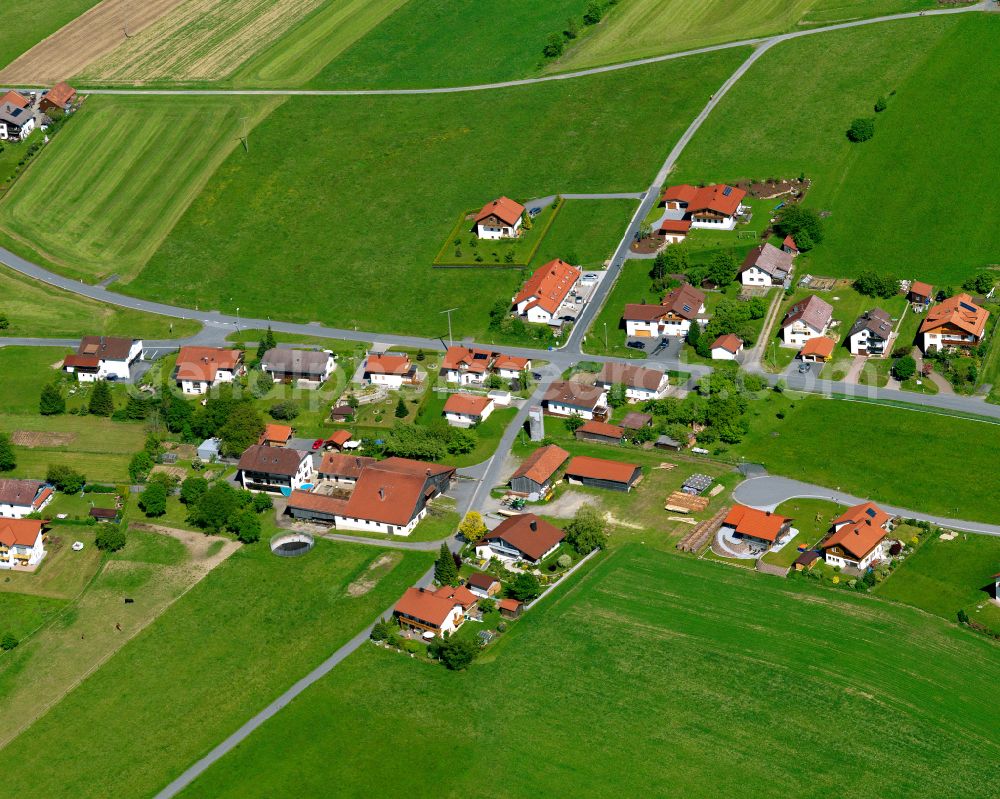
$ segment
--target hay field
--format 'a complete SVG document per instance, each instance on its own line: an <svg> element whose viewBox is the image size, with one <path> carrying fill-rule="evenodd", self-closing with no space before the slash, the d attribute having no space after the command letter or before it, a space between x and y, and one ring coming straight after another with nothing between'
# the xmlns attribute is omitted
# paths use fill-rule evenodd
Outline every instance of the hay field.
<svg viewBox="0 0 1000 799"><path fill-rule="evenodd" d="M14 60L0 72L0 85L37 86L50 84L76 75L88 65L111 51L121 42L126 40L125 26L131 36L135 36L148 26L180 4L183 0L145 0L141 3L118 0L104 0L57 31Z"/></svg>

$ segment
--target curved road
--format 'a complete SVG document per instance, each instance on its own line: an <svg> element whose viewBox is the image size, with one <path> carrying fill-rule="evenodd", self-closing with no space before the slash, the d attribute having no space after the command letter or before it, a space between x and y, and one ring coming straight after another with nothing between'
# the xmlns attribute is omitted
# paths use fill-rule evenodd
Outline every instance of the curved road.
<svg viewBox="0 0 1000 799"><path fill-rule="evenodd" d="M733 496L737 502L764 510L773 510L784 501L797 498L823 499L846 505L856 505L870 500L837 490L784 477L766 475L749 478L735 488ZM987 535L1000 536L1000 525L983 523L932 515L880 503L880 507L895 515L929 522L942 527Z"/></svg>

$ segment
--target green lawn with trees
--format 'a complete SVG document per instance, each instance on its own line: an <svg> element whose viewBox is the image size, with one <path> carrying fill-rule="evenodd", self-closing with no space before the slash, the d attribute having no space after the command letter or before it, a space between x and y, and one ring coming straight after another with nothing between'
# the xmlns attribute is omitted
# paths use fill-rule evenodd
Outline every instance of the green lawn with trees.
<svg viewBox="0 0 1000 799"><path fill-rule="evenodd" d="M844 761L878 762L877 791L881 797L973 797L989 793L998 749L993 733L1000 721L996 703L982 701L1000 677L994 645L953 625L899 605L630 546L609 554L530 611L467 670L455 672L374 647L356 653L209 770L182 794L186 797L261 797L290 792L302 797L346 795L414 796L431 784L444 796L471 795L482 789L483 773L501 771L503 796L640 794L653 785L669 785L677 795L832 795L844 790ZM380 773L402 740L416 769L398 769L389 781ZM502 747L470 746L468 742L491 739L499 728L506 732ZM481 686L492 686L490 701L482 701Z"/></svg>
<svg viewBox="0 0 1000 799"><path fill-rule="evenodd" d="M459 306L452 319L455 336L482 335L488 326L488 311L498 299L509 299L517 275L506 270L430 269L430 265L455 221L456 209L475 207L499 195L530 198L565 192L641 191L661 159L703 103L706 86L723 80L746 54L740 49L688 60L568 81L478 93L424 96L292 98L254 129L249 152L232 152L140 275L117 290L167 301L233 310L238 292L242 313L300 321L323 321L349 327L436 336L448 331L443 310ZM336 180L317 177L315 163L336 163ZM653 116L633 113L637 104L653 104L663 112ZM289 147L289 130L295 131L295 147Z"/></svg>
<svg viewBox="0 0 1000 799"><path fill-rule="evenodd" d="M978 70L977 54L997 39L1000 20L993 15L973 14L884 23L781 43L766 54L728 93L686 150L671 181L736 180L740 178L797 177L802 173L813 182L804 205L830 214L824 220L825 242L797 260L796 272L851 277L868 268L940 284L957 285L994 258L1000 244L997 226L981 222L1000 213L989 170L982 169L978 145L1000 122L993 76L970 82L968 91L958 94L946 89ZM936 192L927 188L943 181L986 199L982 213L955 217L936 213ZM852 143L845 134L855 118L875 116L875 133L871 141ZM752 129L730 124L733 119L755 119ZM879 98L887 99L884 112L873 112Z"/></svg>
<svg viewBox="0 0 1000 799"><path fill-rule="evenodd" d="M10 776L9 789L24 797L150 796L338 647L392 602L430 566L431 554L392 552L319 540L307 556L291 559L273 557L264 543L239 550L195 586L38 721L6 747L4 752L26 766Z"/></svg>

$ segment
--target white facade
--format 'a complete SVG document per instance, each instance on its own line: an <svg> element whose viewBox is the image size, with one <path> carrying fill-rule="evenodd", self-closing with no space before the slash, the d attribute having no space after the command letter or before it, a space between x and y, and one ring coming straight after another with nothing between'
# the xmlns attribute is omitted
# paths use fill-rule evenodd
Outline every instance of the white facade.
<svg viewBox="0 0 1000 799"><path fill-rule="evenodd" d="M595 408L586 409L553 401L546 401L547 409L551 414L563 416L578 416L585 420L590 420L594 419L594 410L597 408L603 408L607 406L607 393L603 391L594 407Z"/></svg>
<svg viewBox="0 0 1000 799"><path fill-rule="evenodd" d="M735 229L737 222L736 216L746 213L749 209L747 206L741 204L737 210L736 214L719 218L691 216L691 227L695 228L717 230L725 230L730 231Z"/></svg>
<svg viewBox="0 0 1000 799"><path fill-rule="evenodd" d="M485 381L487 372L480 372L452 369L445 371L445 380L449 383L455 383L462 386L472 385L477 386L481 386Z"/></svg>
<svg viewBox="0 0 1000 799"><path fill-rule="evenodd" d="M55 495L54 492L50 492L48 496L35 508L30 504L26 505L14 504L0 504L0 517L5 518L21 519L33 512L40 511L50 504Z"/></svg>
<svg viewBox="0 0 1000 799"><path fill-rule="evenodd" d="M313 464L311 453L301 453L302 458L295 474L291 476L289 485L292 490L300 489L303 484L312 482ZM263 490L250 488L255 481L259 484L265 482L275 488L286 485L283 481L286 476L280 475L281 480L277 481L270 479L272 475L265 474L263 480L248 480L245 472L240 470L240 479L243 488L247 490ZM263 473L251 472L256 475Z"/></svg>
<svg viewBox="0 0 1000 799"><path fill-rule="evenodd" d="M770 286L775 285L772 279L771 275L755 266L751 266L741 274L741 284L749 286Z"/></svg>
<svg viewBox="0 0 1000 799"><path fill-rule="evenodd" d="M218 369L214 381L198 380L181 380L180 382L182 393L190 395L199 395L204 394L211 388L220 384L233 382L236 376L233 371L225 369Z"/></svg>
<svg viewBox="0 0 1000 799"><path fill-rule="evenodd" d="M821 337L827 332L825 327L821 330L817 330L804 322L800 319L782 329L782 338L784 346L789 347L801 348L809 339Z"/></svg>
<svg viewBox="0 0 1000 799"><path fill-rule="evenodd" d="M404 379L402 375L376 373L370 373L369 377L371 384L383 386L391 389L398 390L403 385Z"/></svg>
<svg viewBox="0 0 1000 799"><path fill-rule="evenodd" d="M852 355L859 355L863 349L866 354L873 354L870 352L869 341L875 346L888 350L888 341L877 338L867 329L863 329L849 337L849 350ZM874 354L882 354L880 352Z"/></svg>
<svg viewBox="0 0 1000 799"><path fill-rule="evenodd" d="M741 344L736 353L734 353L722 347L716 347L711 349L711 359L716 360L722 360L735 361L739 352L743 351L743 345Z"/></svg>
<svg viewBox="0 0 1000 799"><path fill-rule="evenodd" d="M505 225L489 225L482 222L476 224L476 234L478 238L492 240L518 237L521 227L522 219L518 218L513 226Z"/></svg>
<svg viewBox="0 0 1000 799"><path fill-rule="evenodd" d="M16 127L12 126L9 130L7 123L0 121L0 140L10 140L17 141L22 140L28 137L35 127L35 121L34 117L29 117L21 127L19 133Z"/></svg>
<svg viewBox="0 0 1000 799"><path fill-rule="evenodd" d="M40 530L33 546L18 544L13 545L6 551L0 550L0 569L10 569L16 566L23 566L32 567L41 562L48 552L44 549L42 532Z"/></svg>
<svg viewBox="0 0 1000 799"><path fill-rule="evenodd" d="M941 350L960 346L960 342L970 346L974 346L979 342L980 338L974 335L968 334L960 334L953 332L945 334L938 332L926 332L922 334L923 350L926 352L933 348L937 350Z"/></svg>
<svg viewBox="0 0 1000 799"><path fill-rule="evenodd" d="M449 411L445 413L445 417L446 421L450 426L468 428L475 424L486 420L495 410L495 406L492 400L484 407L482 412L478 415L459 413Z"/></svg>
<svg viewBox="0 0 1000 799"><path fill-rule="evenodd" d="M506 563L513 563L526 560L530 562L539 563L557 551L560 545L561 541L555 544L539 558L533 562L525 558L523 553L514 547L507 545L503 540L495 539L488 542L482 542L476 545L476 557L487 560L494 558Z"/></svg>
<svg viewBox="0 0 1000 799"><path fill-rule="evenodd" d="M545 309L537 305L533 306L524 313L523 309L530 303L526 301L518 304L518 313L524 315L528 322L542 324L552 325L555 320L554 315Z"/></svg>
<svg viewBox="0 0 1000 799"><path fill-rule="evenodd" d="M417 525L426 515L427 511L425 506L406 526L393 525L373 520L354 518L338 515L334 516L334 525L336 529L368 532L373 533L392 534L398 536L407 536L411 534Z"/></svg>
<svg viewBox="0 0 1000 799"><path fill-rule="evenodd" d="M872 563L882 560L886 558L888 549L886 540L883 540L877 545L859 562L838 556L829 551L824 552L824 559L827 564L833 566L838 566L842 568L846 566L856 568L862 571L866 570Z"/></svg>

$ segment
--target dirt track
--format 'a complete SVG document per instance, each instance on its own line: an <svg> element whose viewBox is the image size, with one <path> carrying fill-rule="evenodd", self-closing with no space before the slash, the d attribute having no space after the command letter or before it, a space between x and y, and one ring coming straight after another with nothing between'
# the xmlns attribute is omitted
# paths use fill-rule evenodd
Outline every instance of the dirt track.
<svg viewBox="0 0 1000 799"><path fill-rule="evenodd" d="M124 27L127 16L129 34L134 35L179 5L184 0L104 0L16 59L0 72L0 85L17 86L44 86L76 75L92 62L110 52L125 40Z"/></svg>

